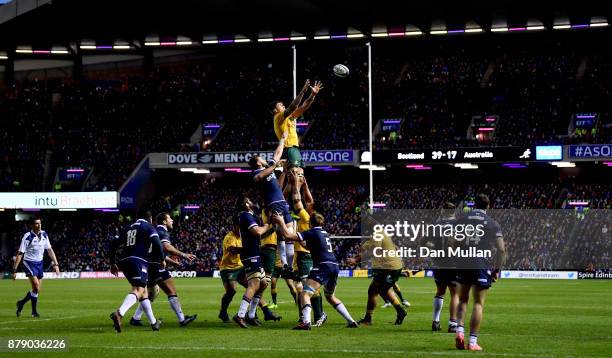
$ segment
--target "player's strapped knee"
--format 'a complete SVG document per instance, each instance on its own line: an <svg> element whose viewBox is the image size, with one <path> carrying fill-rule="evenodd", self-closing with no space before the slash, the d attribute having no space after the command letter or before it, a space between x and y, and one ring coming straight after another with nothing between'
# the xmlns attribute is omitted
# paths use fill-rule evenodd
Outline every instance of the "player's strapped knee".
<svg viewBox="0 0 612 358"><path fill-rule="evenodd" d="M303 292L305 292L311 296L315 294L318 291L316 290L310 286L306 284L304 284L303 287Z"/></svg>

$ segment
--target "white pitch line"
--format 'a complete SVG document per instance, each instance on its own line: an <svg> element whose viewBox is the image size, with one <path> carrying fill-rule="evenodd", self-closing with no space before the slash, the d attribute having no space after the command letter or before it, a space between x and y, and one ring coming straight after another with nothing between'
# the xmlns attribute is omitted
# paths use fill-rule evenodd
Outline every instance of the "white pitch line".
<svg viewBox="0 0 612 358"><path fill-rule="evenodd" d="M79 318L84 317L82 316L69 316L67 317L47 318L42 319L36 318L38 319L29 319L26 317L22 320L0 322L0 325L4 324L21 323L28 323L45 321L60 320L65 320Z"/></svg>
<svg viewBox="0 0 612 358"><path fill-rule="evenodd" d="M119 349L142 350L153 350L162 348L169 350L196 350L200 351L204 350L208 351L212 350L223 351L239 351L279 352L320 353L339 353L362 354L383 354L406 355L459 355L470 354L466 351L453 350L443 351L418 351L408 350L404 351L394 350L381 350L371 351L344 349L310 349L288 348L242 347L208 346L193 346L189 347L183 346L171 347L165 346L161 347L157 346L102 346L80 345L73 345L69 348L82 348ZM511 357L536 357L540 358L547 357L559 357L555 355L539 354L503 353L488 352L487 350L486 355L490 356ZM576 357L571 355L563 355L567 358ZM592 358L606 358L604 357L598 357L592 356Z"/></svg>

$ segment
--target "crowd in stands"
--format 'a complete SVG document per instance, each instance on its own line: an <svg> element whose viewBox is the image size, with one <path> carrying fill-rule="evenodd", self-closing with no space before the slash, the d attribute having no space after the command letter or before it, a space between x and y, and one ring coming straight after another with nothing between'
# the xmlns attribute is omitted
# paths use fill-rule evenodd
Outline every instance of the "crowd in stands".
<svg viewBox="0 0 612 358"><path fill-rule="evenodd" d="M18 82L0 90L0 116L5 124L0 152L0 189L22 191L49 188L57 167L75 166L94 168L87 189L114 190L119 187L148 152L191 150L228 151L273 149L276 139L272 127L271 102L279 99L287 105L292 99L291 55L282 49L264 51L243 49L155 69L146 74L119 76L112 80L85 79L80 81L56 80ZM612 59L593 50L577 50L560 46L540 50L535 46L505 44L493 49L459 41L452 44L444 43L416 52L396 51L399 45L390 43L377 47L373 69L374 121L386 118L404 118L400 132L380 134L376 140L376 148L403 147L449 147L463 145L530 145L538 143L610 142L612 131L611 102ZM367 53L362 45L308 45L300 52L298 90L305 79L322 80L325 87L309 111L297 121L309 122L309 126L301 142L304 149L367 149L368 126ZM483 143L465 137L472 115L499 115L499 122L492 142ZM568 125L573 114L579 112L598 113L597 127L591 131L578 131L568 137ZM222 123L223 127L216 138L204 146L200 143L189 144L192 135L202 123ZM347 64L352 74L344 79L333 76L330 61Z"/></svg>
<svg viewBox="0 0 612 358"><path fill-rule="evenodd" d="M425 51L398 53L391 47L379 49L374 68L374 119L404 119L400 132L379 133L376 142L378 148L475 146L480 145L496 146L546 144L568 144L580 142L609 143L611 138L610 114L612 110L608 99L612 93L609 82L612 77L612 58L593 52L565 48L560 44L554 48L537 49L528 44L510 45L502 51L477 44L464 46L441 46L435 51ZM472 117L477 115L499 115L494 139L484 142L466 137ZM573 115L582 112L599 113L598 121L594 129L578 135L568 135L568 126Z"/></svg>
<svg viewBox="0 0 612 358"><path fill-rule="evenodd" d="M530 270L577 269L588 267L605 268L612 267L610 256L611 233L609 209L612 205L612 191L609 186L602 184L579 185L545 184L498 184L461 186L454 184L384 184L377 187L375 195L391 209L431 209L437 211L443 202L454 202L460 208L471 205L475 194L486 193L491 199L491 212L503 229L508 252L506 268ZM168 211L175 217L175 224L171 235L173 242L180 250L194 254L199 258L191 263L183 261L181 269L208 272L217 269L222 254L221 245L224 236L230 229L238 192L244 193L259 202L258 193L239 184L213 178L208 178L169 193L152 204L155 212ZM49 234L64 271L91 271L108 270L107 258L110 240L118 234L120 229L135 218L106 214L110 216L95 215L86 221L69 216L62 216L43 221L43 228ZM367 208L367 191L365 186L352 184L345 185L316 183L313 189L316 209L325 214L327 230L335 236L343 236L334 240L335 253L343 269L367 268L369 263L346 260L361 255L361 212ZM422 260L408 260L405 264L412 269L427 268L429 264ZM574 208L566 204L573 200L585 200L590 202L589 208ZM23 224L15 231L15 246L28 228ZM9 271L12 260L5 256L1 262L4 269ZM197 204L201 208L188 211L179 209L186 204Z"/></svg>

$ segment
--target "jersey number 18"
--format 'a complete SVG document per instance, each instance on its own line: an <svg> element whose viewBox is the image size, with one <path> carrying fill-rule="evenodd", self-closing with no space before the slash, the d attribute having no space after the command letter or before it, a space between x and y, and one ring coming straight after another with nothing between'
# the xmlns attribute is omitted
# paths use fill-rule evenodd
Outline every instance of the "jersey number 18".
<svg viewBox="0 0 612 358"><path fill-rule="evenodd" d="M131 246L135 245L136 241L137 234L137 230L129 230L127 233L127 246Z"/></svg>

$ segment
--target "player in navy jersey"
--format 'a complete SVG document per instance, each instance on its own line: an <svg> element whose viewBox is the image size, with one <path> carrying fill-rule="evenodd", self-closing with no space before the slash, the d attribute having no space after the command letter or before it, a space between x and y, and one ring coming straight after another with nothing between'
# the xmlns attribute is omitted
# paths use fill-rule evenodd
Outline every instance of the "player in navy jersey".
<svg viewBox="0 0 612 358"><path fill-rule="evenodd" d="M40 292L43 276L43 261L44 251L47 250L48 254L51 259L55 274L60 274L58 262L50 243L49 238L46 232L42 230L42 221L38 218L34 218L31 222L31 230L23 236L20 246L17 252L13 268L12 278L15 279L17 270L23 258L24 271L30 282L31 288L23 299L17 301L17 305L16 315L19 317L24 306L28 301L31 301L32 309L32 317L38 318L40 316L37 310L38 297Z"/></svg>
<svg viewBox="0 0 612 358"><path fill-rule="evenodd" d="M436 293L433 300L433 310L432 331L441 331L440 320L440 316L444 301L444 297L448 288L451 297L449 308L450 315L448 325L448 333L455 333L457 325L457 307L459 302L459 298L457 294L457 272L452 261L447 258L437 258L434 262L435 267L433 273L436 286ZM441 217L436 223L438 225L453 225L457 223L455 215L455 205L447 201L443 206ZM446 251L449 246L448 238L438 237L433 243L434 249L440 249Z"/></svg>
<svg viewBox="0 0 612 358"><path fill-rule="evenodd" d="M278 213L283 216L285 222L289 228L289 232L296 232L295 224L290 212L289 205L286 200L280 183L274 172L277 167L283 167L287 160L280 160L283 152L284 143L287 138L288 133L284 132L274 153L272 161L267 162L261 157L257 155L252 156L249 161L249 165L253 172L253 178L264 202L264 209L269 219L273 213ZM294 253L293 244L285 242L284 238L278 236L278 247L284 271L289 275L292 271L289 264L292 264Z"/></svg>
<svg viewBox="0 0 612 358"><path fill-rule="evenodd" d="M458 218L460 224L482 225L483 235L465 238L461 243L464 248L475 247L480 250L491 249L496 249L497 253L494 260L478 257L465 259L468 261L462 263L463 267L468 267L471 269L461 269L457 272L459 303L457 314L457 324L455 340L457 349L466 349L464 336L464 322L471 289L474 301L470 324L470 337L467 349L478 351L483 349L477 344L477 336L479 332L482 319L484 303L487 291L495 281L502 265L504 264L506 255L503 237L499 224L485 213L490 203L489 198L483 194L478 194L475 199L474 210Z"/></svg>
<svg viewBox="0 0 612 358"><path fill-rule="evenodd" d="M256 310L265 289L269 283L266 279L265 273L261 261L260 252L261 238L275 229L272 224L261 224L254 212L254 203L247 197L243 197L238 199L236 207L239 212L239 226L242 242L241 259L245 269L245 273L248 283L245 292L241 301L239 311L232 319L242 328L248 328L248 324L255 326L262 325L256 315Z"/></svg>
<svg viewBox="0 0 612 358"><path fill-rule="evenodd" d="M348 323L347 327L352 328L358 327L358 323L354 320L342 302L335 296L335 292L339 270L339 266L333 250L329 235L322 227L324 224L324 218L320 213L314 212L310 217L311 229L300 233L293 233L288 230L281 215L277 214L273 216L273 220L279 225L280 230L287 240L298 241L311 252L313 263L313 267L309 274L300 297L299 301L302 308L302 322L293 329L300 330L311 330L311 297L323 286L325 296L327 300L342 316Z"/></svg>
<svg viewBox="0 0 612 358"><path fill-rule="evenodd" d="M153 302L159 290L155 286L159 286L166 294L168 298L168 302L171 308L175 313L179 321L180 326L185 327L196 319L198 315L184 315L177 293L174 282L168 270L152 257L148 263L148 280L147 287L149 300ZM156 215L156 229L160 239L164 252L164 256L168 254L182 257L190 262L196 259L195 255L182 252L173 246L170 239L169 230L172 230L174 222L169 213L163 212ZM138 326L142 326L141 318L144 310L140 304L130 321L130 325ZM165 257L165 261L169 261L169 258Z"/></svg>
<svg viewBox="0 0 612 358"><path fill-rule="evenodd" d="M121 306L109 316L113 321L115 330L121 333L121 319L130 308L139 301L154 331L158 331L162 322L154 316L146 288L148 280L148 261L158 262L165 268L163 249L156 228L151 224L152 216L149 211L143 211L139 216L140 218L128 228L122 232L119 238L112 243L110 256L111 266L111 273L117 276L120 269L132 286L132 290L125 298Z"/></svg>

